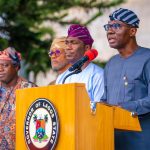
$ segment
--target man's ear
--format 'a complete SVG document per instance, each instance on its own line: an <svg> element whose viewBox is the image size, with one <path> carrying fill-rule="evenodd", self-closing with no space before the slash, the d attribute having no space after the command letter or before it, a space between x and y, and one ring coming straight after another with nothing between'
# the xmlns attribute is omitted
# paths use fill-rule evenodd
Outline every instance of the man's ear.
<svg viewBox="0 0 150 150"><path fill-rule="evenodd" d="M16 65L14 65L16 71L18 72L20 68L20 66Z"/></svg>
<svg viewBox="0 0 150 150"><path fill-rule="evenodd" d="M85 45L85 49L86 51L91 49L91 46L89 45Z"/></svg>
<svg viewBox="0 0 150 150"><path fill-rule="evenodd" d="M130 37L134 37L136 35L137 29L138 28L131 28L130 31Z"/></svg>

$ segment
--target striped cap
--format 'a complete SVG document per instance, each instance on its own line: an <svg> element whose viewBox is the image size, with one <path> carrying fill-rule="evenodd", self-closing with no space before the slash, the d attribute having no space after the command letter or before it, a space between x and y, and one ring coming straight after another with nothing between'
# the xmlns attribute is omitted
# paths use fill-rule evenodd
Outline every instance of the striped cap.
<svg viewBox="0 0 150 150"><path fill-rule="evenodd" d="M134 27L138 28L139 27L139 23L140 21L136 14L132 11L127 9L121 8L115 11L111 14L109 16L110 20L118 20L123 22Z"/></svg>

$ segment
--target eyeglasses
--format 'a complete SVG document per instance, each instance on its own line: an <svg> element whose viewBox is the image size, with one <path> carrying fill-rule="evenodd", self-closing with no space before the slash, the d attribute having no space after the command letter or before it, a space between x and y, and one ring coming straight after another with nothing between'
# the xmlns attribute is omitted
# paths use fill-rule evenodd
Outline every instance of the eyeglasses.
<svg viewBox="0 0 150 150"><path fill-rule="evenodd" d="M61 53L62 52L58 49L54 50L56 51L51 51L51 49L48 53L49 57L52 57L54 55L57 57L59 57Z"/></svg>
<svg viewBox="0 0 150 150"><path fill-rule="evenodd" d="M109 29L118 30L119 29L124 25L119 23L115 23L113 24L108 24L104 25L105 32L106 31L108 31Z"/></svg>

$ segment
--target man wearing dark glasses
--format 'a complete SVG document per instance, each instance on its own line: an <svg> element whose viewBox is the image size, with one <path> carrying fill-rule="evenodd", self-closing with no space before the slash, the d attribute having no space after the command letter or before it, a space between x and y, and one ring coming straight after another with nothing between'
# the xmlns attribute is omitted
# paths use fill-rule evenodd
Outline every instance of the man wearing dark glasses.
<svg viewBox="0 0 150 150"><path fill-rule="evenodd" d="M123 108L136 113L139 117L140 122L142 130L142 132L133 132L119 131L115 131L115 150L150 150L150 141L149 143L150 136L150 49L139 46L136 41L136 33L139 26L140 21L136 14L132 11L127 9L120 8L112 13L109 17L110 19L108 23L104 27L107 33L107 37L110 47L118 50L119 54L111 58L107 64L105 68L104 79L105 77L105 93L103 97L103 101L110 104L114 105L118 105Z"/></svg>
<svg viewBox="0 0 150 150"><path fill-rule="evenodd" d="M52 43L48 54L49 54L49 56L51 59L51 65L53 70L57 72L58 75L62 73L67 70L70 65L67 59L66 58L65 52L66 46L65 42L66 38L67 37L58 37L60 38L55 38ZM55 80L51 82L50 85L55 84Z"/></svg>

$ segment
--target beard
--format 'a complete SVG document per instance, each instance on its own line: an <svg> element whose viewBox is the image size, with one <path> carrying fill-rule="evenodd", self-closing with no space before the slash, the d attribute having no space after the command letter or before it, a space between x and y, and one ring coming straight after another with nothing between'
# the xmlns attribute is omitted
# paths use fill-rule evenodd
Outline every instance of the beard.
<svg viewBox="0 0 150 150"><path fill-rule="evenodd" d="M68 62L65 62L61 63L57 65L52 65L52 69L57 72L61 70L67 66L68 64Z"/></svg>

